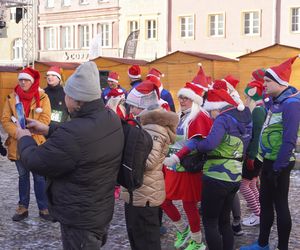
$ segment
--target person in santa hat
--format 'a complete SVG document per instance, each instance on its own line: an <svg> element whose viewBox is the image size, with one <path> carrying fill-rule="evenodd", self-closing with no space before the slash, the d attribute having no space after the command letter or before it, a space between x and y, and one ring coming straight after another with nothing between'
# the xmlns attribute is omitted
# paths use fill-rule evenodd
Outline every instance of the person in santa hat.
<svg viewBox="0 0 300 250"><path fill-rule="evenodd" d="M130 108L130 112L140 121L142 128L150 134L153 140L153 146L146 163L146 169L144 173L144 178L143 185L134 191L132 197L132 204L130 201L130 197L129 193L126 189L122 188L121 197L125 202L125 210L126 226L131 248L135 250L153 249L157 250L161 249L160 240L160 229L159 212L160 206L165 199L165 186L163 173L162 171L163 161L168 151L169 145L175 142L176 134L176 127L178 123L178 116L173 112L168 112L161 108L158 103L159 95L159 91L156 85L149 80L145 80L128 94L126 101Z"/></svg>
<svg viewBox="0 0 300 250"><path fill-rule="evenodd" d="M141 70L139 66L140 65L132 65L128 70L128 76L130 80L131 89L128 92L128 93L134 88L139 85L142 81L141 76Z"/></svg>
<svg viewBox="0 0 300 250"><path fill-rule="evenodd" d="M48 69L46 76L47 82L47 87L44 89L50 100L51 106L51 123L59 124L68 120L69 116L69 115L65 102L65 94L62 85L62 81L61 68L60 68L56 66L53 66Z"/></svg>
<svg viewBox="0 0 300 250"><path fill-rule="evenodd" d="M101 95L102 99L104 102L104 104L106 104L108 100L108 96L107 96L109 92L113 89L119 88L122 89L125 94L125 96L127 96L127 92L126 89L122 88L119 83L119 74L116 72L114 72L110 71L107 79L108 87L104 89Z"/></svg>
<svg viewBox="0 0 300 250"><path fill-rule="evenodd" d="M164 88L162 82L161 83L161 78L164 77L164 73L163 75L159 70L155 68L151 68L148 73L146 77L146 79L149 79L153 81L158 85L160 94L160 98L164 101L168 103L169 108L171 111L175 112L175 107L172 95L171 94L168 90ZM165 109L169 109L168 108L165 104ZM163 106L163 103L160 104Z"/></svg>
<svg viewBox="0 0 300 250"><path fill-rule="evenodd" d="M168 166L172 166L179 163L186 155L195 150L203 153L207 153L207 160L203 168L203 178L202 199L201 203L203 223L205 231L205 236L208 248L211 250L222 250L233 249L234 243L233 233L230 222L230 214L234 197L239 188L241 177L241 171L243 156L249 142L251 138L252 128L251 114L248 108L245 108L242 104L238 104L224 89L213 89L208 91L207 95L207 99L204 104L204 108L209 111L214 121L213 125L207 137L200 140L196 138L189 139L181 150L165 159L164 163Z"/></svg>
<svg viewBox="0 0 300 250"><path fill-rule="evenodd" d="M260 210L259 195L259 191L257 187L258 178L262 165L262 158L256 158L258 153L259 139L262 127L265 120L266 114L266 109L263 102L263 82L255 80L248 83L244 91L246 100L245 104L250 110L252 114L252 120L253 126L252 133L252 137L246 152L246 156L243 164L242 175L242 179L240 189L240 191L244 197L247 203L247 207L251 210L251 215L243 220L242 224L246 226L254 226L260 224Z"/></svg>
<svg viewBox="0 0 300 250"><path fill-rule="evenodd" d="M300 92L289 84L293 63L300 56L295 56L285 61L280 65L271 67L266 70L264 77L264 85L266 93L272 98L272 105L268 111L266 119L262 128L259 145L259 156L263 158L263 165L261 175L260 198L261 211L260 214L260 231L258 241L248 246L241 247L240 250L261 250L270 249L269 244L269 239L270 233L274 220L274 209L275 207L277 221L278 243L277 248L281 250L287 250L291 228L291 218L289 208L288 198L290 178L290 173L295 164L295 158L294 153L298 132L299 134L300 108Z"/></svg>
<svg viewBox="0 0 300 250"><path fill-rule="evenodd" d="M18 83L11 94L6 99L3 109L3 113L1 121L2 125L8 136L6 143L8 151L8 157L10 160L15 162L19 176L19 202L15 213L12 218L13 221L20 221L28 217L28 211L30 196L30 171L25 168L22 161L20 159L17 149L16 130L17 132L16 119L17 119L16 104L21 103L24 109L24 114L26 118L33 118L47 125L50 123L51 115L51 108L49 99L43 90L39 88L40 80L40 75L38 71L28 67L21 71L18 76ZM52 220L52 218L49 214L48 209L48 204L45 189L46 189L45 178L33 172L34 189L40 217L47 220ZM38 145L44 143L46 140L44 136L35 134L31 134L32 137Z"/></svg>
<svg viewBox="0 0 300 250"><path fill-rule="evenodd" d="M126 97L125 96L125 92L120 88L114 88L116 89L111 89L107 96L108 100L106 104L106 107L109 108L115 112L121 119L125 119L126 115L125 101Z"/></svg>
<svg viewBox="0 0 300 250"><path fill-rule="evenodd" d="M202 173L201 171L193 173L191 172L187 172L183 166L179 164L174 164L168 165L165 171L166 199L161 207L171 220L176 228L176 239L174 245L177 249L187 245L185 249L205 249L206 247L202 241L202 237L200 223L200 217L197 205L201 198L202 183L201 179ZM196 83L187 82L184 87L179 90L178 95L180 110L179 114L180 120L177 129L176 143L171 146L168 153L178 152L181 149L188 139L197 137L204 138L208 135L212 125L212 121L207 112L201 107L203 103L203 97L207 86ZM173 203L174 200L178 200L182 201L183 207L188 220L188 224L184 221L178 209Z"/></svg>

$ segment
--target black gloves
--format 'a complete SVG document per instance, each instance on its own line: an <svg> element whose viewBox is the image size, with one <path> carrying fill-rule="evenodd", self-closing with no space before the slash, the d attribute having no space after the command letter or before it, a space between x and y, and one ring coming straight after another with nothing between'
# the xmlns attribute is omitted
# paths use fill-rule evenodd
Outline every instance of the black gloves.
<svg viewBox="0 0 300 250"><path fill-rule="evenodd" d="M2 156L6 156L7 155L7 151L5 147L2 145L1 140L0 143L0 153Z"/></svg>

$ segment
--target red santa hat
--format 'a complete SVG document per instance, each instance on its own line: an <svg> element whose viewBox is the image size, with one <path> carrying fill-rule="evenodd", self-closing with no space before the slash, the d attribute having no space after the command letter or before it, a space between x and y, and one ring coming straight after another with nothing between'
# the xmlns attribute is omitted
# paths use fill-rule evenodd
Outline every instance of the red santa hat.
<svg viewBox="0 0 300 250"><path fill-rule="evenodd" d="M271 67L266 70L265 77L270 79L276 82L281 85L285 86L289 86L289 82L291 74L292 69L292 65L297 58L300 57L300 55L290 58L281 64L280 65Z"/></svg>
<svg viewBox="0 0 300 250"><path fill-rule="evenodd" d="M153 82L153 83L157 85L158 88L160 93L162 92L163 88L163 86L159 78L158 78L154 76L150 75L149 77L148 75L146 79Z"/></svg>
<svg viewBox="0 0 300 250"><path fill-rule="evenodd" d="M164 77L164 73L163 75L160 71L155 68L151 68L146 77L147 79L149 76L153 76L159 79L159 81L161 77Z"/></svg>
<svg viewBox="0 0 300 250"><path fill-rule="evenodd" d="M187 82L184 87L179 90L177 94L178 97L182 95L190 99L194 102L200 105L204 104L203 103L203 99L202 96L203 96L205 91L201 85L189 82Z"/></svg>
<svg viewBox="0 0 300 250"><path fill-rule="evenodd" d="M204 109L208 110L206 111L215 110L219 110L229 105L235 106L239 111L241 111L245 109L245 106L241 103L237 103L230 95L226 90L222 89L211 89L213 90L209 90L207 94L207 99L204 104Z"/></svg>
<svg viewBox="0 0 300 250"><path fill-rule="evenodd" d="M60 68L56 66L52 66L52 68L51 66L47 72L47 76L50 75L54 75L58 77L60 81L62 79L61 74L61 70Z"/></svg>
<svg viewBox="0 0 300 250"><path fill-rule="evenodd" d="M33 83L32 84L29 90L30 92L34 92L34 97L36 101L36 111L37 113L41 113L43 111L41 107L40 106L40 97L39 93L40 77L40 73L36 70L32 68L28 67L26 68L25 68L20 72L18 76L18 80L29 80ZM15 89L17 95L20 95L19 92L22 91L18 84Z"/></svg>
<svg viewBox="0 0 300 250"><path fill-rule="evenodd" d="M141 70L139 66L137 65L132 65L128 70L128 75L130 78L137 79L141 78Z"/></svg>
<svg viewBox="0 0 300 250"><path fill-rule="evenodd" d="M150 80L146 79L147 80L142 81L137 87L130 91L130 92L127 97L126 102L128 104L142 109L146 109L151 106L154 105L159 105L158 101L160 97L159 90L156 84Z"/></svg>
<svg viewBox="0 0 300 250"><path fill-rule="evenodd" d="M212 89L213 88L214 89L223 89L228 92L228 88L226 82L224 80L220 80L216 79L213 83Z"/></svg>
<svg viewBox="0 0 300 250"><path fill-rule="evenodd" d="M207 79L208 80L207 76L206 76L203 68L201 63L197 64L200 66L199 70L197 74L192 81L192 83L196 84L198 85L206 91L207 91L209 86L208 87L208 83Z"/></svg>
<svg viewBox="0 0 300 250"><path fill-rule="evenodd" d="M259 81L263 83L264 81L265 70L266 71L264 68L259 68L261 69L258 69L252 72L252 76L254 80Z"/></svg>
<svg viewBox="0 0 300 250"><path fill-rule="evenodd" d="M119 77L118 73L114 72L109 72L108 79L106 80L111 81L117 83L119 82Z"/></svg>
<svg viewBox="0 0 300 250"><path fill-rule="evenodd" d="M227 75L223 80L225 80L229 89L236 89L236 87L239 82L239 80L235 78L231 75Z"/></svg>
<svg viewBox="0 0 300 250"><path fill-rule="evenodd" d="M116 89L111 89L107 95L106 96L107 100L108 99L112 97L115 98L119 97L117 98L125 98L125 91L124 93L123 89L119 88L114 88Z"/></svg>

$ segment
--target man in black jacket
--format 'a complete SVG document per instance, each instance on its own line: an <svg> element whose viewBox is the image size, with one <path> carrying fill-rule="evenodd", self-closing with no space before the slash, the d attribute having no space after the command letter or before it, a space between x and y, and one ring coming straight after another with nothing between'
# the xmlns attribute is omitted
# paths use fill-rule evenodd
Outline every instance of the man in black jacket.
<svg viewBox="0 0 300 250"><path fill-rule="evenodd" d="M28 120L27 129L23 130L19 128L17 132L18 142L18 149L22 163L31 171L46 176L48 181L47 191L50 212L54 219L61 223L62 240L64 249L99 249L105 242L105 238L108 226L112 218L114 206L114 188L118 171L121 161L124 138L120 120L114 112L104 108L99 83L99 74L95 62L87 62L80 66L68 80L64 90L66 94L65 101L71 116L71 121L67 122L56 128L52 125L48 126L43 125L34 120ZM32 138L30 132L42 134L48 136L48 140L39 147Z"/></svg>

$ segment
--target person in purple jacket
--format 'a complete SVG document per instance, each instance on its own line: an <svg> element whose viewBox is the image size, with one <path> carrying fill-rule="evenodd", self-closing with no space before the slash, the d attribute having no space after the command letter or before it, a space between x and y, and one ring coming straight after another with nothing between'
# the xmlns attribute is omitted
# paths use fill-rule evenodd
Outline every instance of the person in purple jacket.
<svg viewBox="0 0 300 250"><path fill-rule="evenodd" d="M240 250L269 250L269 239L270 233L274 220L274 206L277 216L278 245L276 249L287 250L291 228L291 218L289 209L288 198L290 177L290 173L295 163L295 157L294 153L297 139L297 135L299 135L300 107L300 92L295 88L289 85L292 65L298 56L289 59L278 66L271 67L267 69L264 77L264 85L266 92L272 99L272 106L269 108L267 116L261 132L259 154L263 159L263 164L261 176L260 199L261 208L260 219L260 231L258 241L248 246L241 247Z"/></svg>

